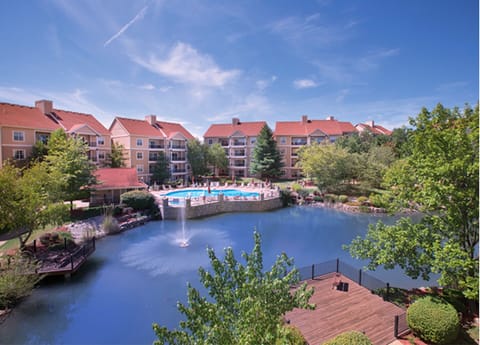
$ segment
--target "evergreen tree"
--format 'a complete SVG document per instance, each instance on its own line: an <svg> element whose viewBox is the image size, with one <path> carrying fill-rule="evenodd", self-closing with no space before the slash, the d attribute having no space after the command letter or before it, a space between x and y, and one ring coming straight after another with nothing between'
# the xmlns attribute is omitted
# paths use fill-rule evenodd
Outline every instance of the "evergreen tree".
<svg viewBox="0 0 480 345"><path fill-rule="evenodd" d="M280 176L283 165L280 153L278 149L271 130L266 124L262 129L258 137L253 153L253 158L251 162L250 171L253 174L259 174L261 178L276 178Z"/></svg>
<svg viewBox="0 0 480 345"><path fill-rule="evenodd" d="M111 153L107 154L107 159L105 163L106 166L112 168L120 168L125 167L124 146L121 144L113 142L112 145L111 149Z"/></svg>
<svg viewBox="0 0 480 345"><path fill-rule="evenodd" d="M152 172L151 182L157 183L158 184L162 184L170 177L169 162L168 158L166 156L163 152L160 152L158 156L157 160L153 167Z"/></svg>
<svg viewBox="0 0 480 345"><path fill-rule="evenodd" d="M192 176L197 177L202 176L206 174L208 170L207 165L207 157L208 147L204 144L203 144L197 139L188 141L187 146L188 150L187 151L187 158L191 168Z"/></svg>

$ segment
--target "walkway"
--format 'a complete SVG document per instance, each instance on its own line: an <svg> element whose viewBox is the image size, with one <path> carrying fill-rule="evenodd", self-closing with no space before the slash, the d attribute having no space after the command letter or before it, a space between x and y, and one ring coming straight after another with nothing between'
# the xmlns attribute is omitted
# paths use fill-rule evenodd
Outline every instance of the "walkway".
<svg viewBox="0 0 480 345"><path fill-rule="evenodd" d="M394 315L402 314L404 310L391 303L385 301L380 297L342 275L340 280L349 284L347 292L337 290L332 288L335 277L334 273L321 276L307 281L308 287L314 287L315 292L310 301L317 306L315 310L296 309L288 313L285 318L300 330L310 345L319 345L345 331L354 330L365 332L374 345L385 345L394 341Z"/></svg>

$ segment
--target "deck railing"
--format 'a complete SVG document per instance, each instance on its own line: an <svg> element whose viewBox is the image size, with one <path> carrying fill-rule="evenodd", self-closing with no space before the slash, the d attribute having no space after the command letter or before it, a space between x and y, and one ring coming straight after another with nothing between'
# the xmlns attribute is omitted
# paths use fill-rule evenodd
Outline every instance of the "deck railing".
<svg viewBox="0 0 480 345"><path fill-rule="evenodd" d="M344 262L337 258L338 259L315 264L309 266L298 268L301 281L312 279L312 280L320 276L332 273L339 273L371 291L382 289L385 289L384 300L389 301L390 284L376 278L360 269L358 269ZM395 338L409 331L408 324L406 318L406 313L404 313L399 315L395 316L394 323L394 334Z"/></svg>

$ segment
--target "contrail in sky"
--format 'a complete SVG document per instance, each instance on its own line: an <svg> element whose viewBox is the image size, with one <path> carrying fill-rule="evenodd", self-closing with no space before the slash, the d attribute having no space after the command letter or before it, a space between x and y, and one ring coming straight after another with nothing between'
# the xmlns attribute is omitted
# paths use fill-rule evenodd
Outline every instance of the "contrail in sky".
<svg viewBox="0 0 480 345"><path fill-rule="evenodd" d="M120 36L132 25L137 21L143 19L147 9L148 9L148 5L144 7L143 7L136 16L125 25L115 34L109 39L104 43L104 47L105 47Z"/></svg>

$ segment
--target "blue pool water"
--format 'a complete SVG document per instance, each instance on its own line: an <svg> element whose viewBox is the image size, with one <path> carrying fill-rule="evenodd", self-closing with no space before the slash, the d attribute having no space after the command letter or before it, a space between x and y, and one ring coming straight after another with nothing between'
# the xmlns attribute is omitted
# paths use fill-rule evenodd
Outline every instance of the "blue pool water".
<svg viewBox="0 0 480 345"><path fill-rule="evenodd" d="M205 196L203 195L210 196L216 196L221 193L229 197L241 196L242 197L258 197L260 193L256 192L249 192L233 189L220 189L222 190L211 189L209 194L206 189L188 189L184 190L173 191L168 193L167 192L166 196L174 198L200 197Z"/></svg>
<svg viewBox="0 0 480 345"><path fill-rule="evenodd" d="M11 315L0 327L0 344L151 344L155 337L151 327L153 322L172 328L177 326L181 317L176 308L177 301L186 301L187 282L200 289L197 271L199 266L210 267L206 251L207 246L212 247L220 257L224 247L231 246L240 261L242 251L251 251L253 244L253 230L257 230L262 235L262 249L265 268L271 267L277 256L283 252L294 258L297 268L338 258L358 268L364 266L365 262L354 260L341 248L356 236L365 234L368 225L381 219L384 223L392 223L394 218L387 216L377 216L362 214L347 214L329 209L302 207L292 207L264 213L236 213L186 221L184 225L190 246L186 248L179 248L177 239L181 236L182 226L180 222L171 220L151 222L138 228L97 241L97 249L81 269L69 280L60 279L53 282L45 282L15 308ZM379 270L373 275L396 286L409 287L426 285L423 281L412 281L399 270L387 271Z"/></svg>

